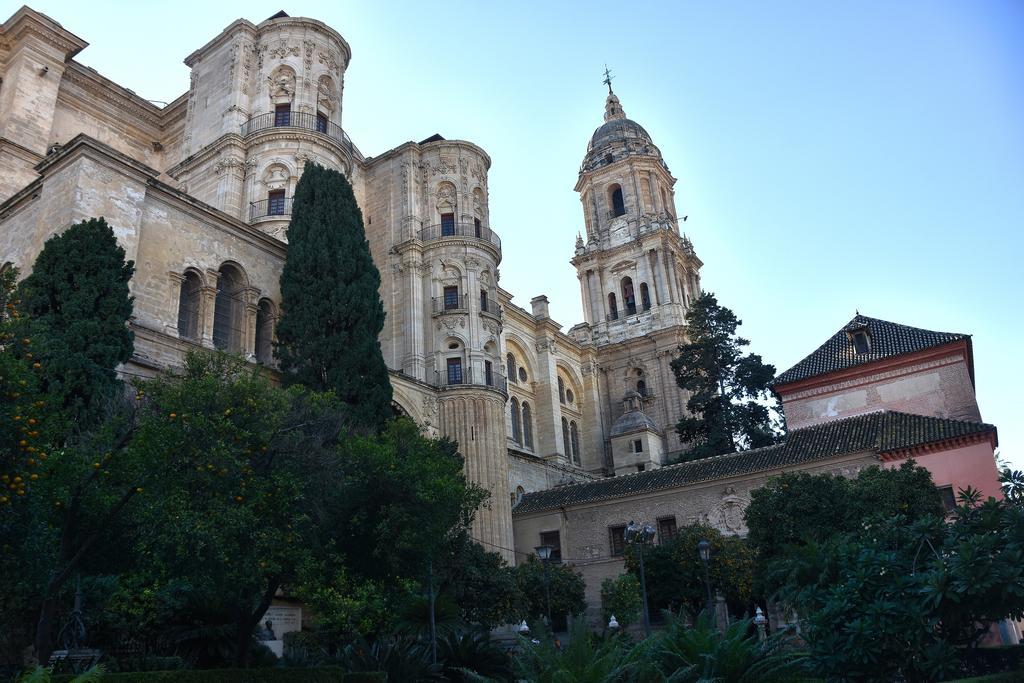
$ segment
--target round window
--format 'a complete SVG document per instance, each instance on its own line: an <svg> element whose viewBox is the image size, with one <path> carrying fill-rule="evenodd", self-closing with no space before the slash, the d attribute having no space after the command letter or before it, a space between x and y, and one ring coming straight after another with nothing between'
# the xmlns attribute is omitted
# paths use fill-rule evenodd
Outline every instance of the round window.
<svg viewBox="0 0 1024 683"><path fill-rule="evenodd" d="M527 380L527 374L524 368L520 367L518 370L518 376L520 381L522 382L526 382Z"/></svg>
<svg viewBox="0 0 1024 683"><path fill-rule="evenodd" d="M570 404L574 402L574 395L572 391L570 390L566 390L566 398L568 402Z"/></svg>

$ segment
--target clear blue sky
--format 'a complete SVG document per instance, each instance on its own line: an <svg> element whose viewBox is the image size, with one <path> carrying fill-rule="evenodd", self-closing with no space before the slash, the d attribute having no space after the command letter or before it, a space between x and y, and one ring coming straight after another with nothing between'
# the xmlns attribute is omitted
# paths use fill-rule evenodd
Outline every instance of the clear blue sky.
<svg viewBox="0 0 1024 683"><path fill-rule="evenodd" d="M591 131L601 123L605 93L600 74L606 61L627 114L648 128L676 177L679 212L690 216L684 227L705 264L702 283L740 316L753 347L781 371L805 356L853 316L853 311L921 327L974 334L978 397L984 419L999 425L1002 455L1024 469L1024 431L1017 411L1022 374L1024 211L1024 3L1019 0L958 2L526 2L370 3L250 0L246 2L93 2L37 0L32 4L92 44L78 59L146 98L170 101L187 89L188 73L181 60L239 16L258 22L279 10L320 19L340 31L354 49L345 89L344 126L367 156L437 133L476 142L491 154L491 216L505 246L501 283L525 307L533 295L548 294L554 317L567 328L582 319L578 282L568 260L583 219L573 186Z"/></svg>

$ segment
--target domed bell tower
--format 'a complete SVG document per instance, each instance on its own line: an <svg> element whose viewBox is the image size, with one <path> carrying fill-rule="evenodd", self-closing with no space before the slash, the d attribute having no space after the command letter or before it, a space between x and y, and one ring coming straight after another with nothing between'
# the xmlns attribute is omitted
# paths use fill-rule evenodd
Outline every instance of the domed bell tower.
<svg viewBox="0 0 1024 683"><path fill-rule="evenodd" d="M636 397L636 410L647 418L645 423L649 438L661 440L661 445L644 444L644 462L657 465L680 446L672 428L685 413L685 396L676 386L670 363L680 343L685 340L685 317L691 301L700 294L700 269L702 264L688 238L680 232L675 196L676 181L649 133L638 123L628 118L606 72L607 93L603 124L595 130L589 142L576 185L583 209L586 236L578 235L573 263L578 273L586 323L573 329L577 338L590 339L597 347L607 425L631 411L620 408L623 394ZM614 451L618 445L606 434L606 446ZM614 456L617 471L620 455Z"/></svg>

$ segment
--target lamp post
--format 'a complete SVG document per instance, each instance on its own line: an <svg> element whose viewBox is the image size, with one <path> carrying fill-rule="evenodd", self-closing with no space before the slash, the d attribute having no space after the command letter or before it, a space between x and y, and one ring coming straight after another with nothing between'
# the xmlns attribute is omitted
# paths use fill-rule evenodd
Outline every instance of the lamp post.
<svg viewBox="0 0 1024 683"><path fill-rule="evenodd" d="M766 629L767 620L760 606L757 606L753 622L757 628L760 641L763 643L766 639Z"/></svg>
<svg viewBox="0 0 1024 683"><path fill-rule="evenodd" d="M650 637L651 633L645 577L644 556L644 546L654 538L655 532L654 528L648 524L640 525L631 520L624 533L624 540L629 544L638 548L641 587L642 595L642 614L644 631L646 636Z"/></svg>
<svg viewBox="0 0 1024 683"><path fill-rule="evenodd" d="M553 547L548 545L542 545L534 548L543 565L543 580L545 591L546 604L547 624L549 631L552 627L550 605L550 601L549 578L548 567Z"/></svg>
<svg viewBox="0 0 1024 683"><path fill-rule="evenodd" d="M706 608L709 620L713 618L713 602L708 568L711 551L711 544L707 539L701 539L698 544L698 553L703 565L706 592L707 606Z"/></svg>
<svg viewBox="0 0 1024 683"><path fill-rule="evenodd" d="M612 614L608 624L608 628L613 634L618 632L620 625L616 618L614 614Z"/></svg>

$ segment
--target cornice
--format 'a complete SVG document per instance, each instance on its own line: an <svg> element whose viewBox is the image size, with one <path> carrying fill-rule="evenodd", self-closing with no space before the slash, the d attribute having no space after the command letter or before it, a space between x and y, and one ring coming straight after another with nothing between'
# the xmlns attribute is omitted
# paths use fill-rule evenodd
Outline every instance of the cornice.
<svg viewBox="0 0 1024 683"><path fill-rule="evenodd" d="M89 45L87 42L62 27L59 23L40 13L26 6L22 7L4 23L1 31L4 41L10 44L12 48L29 36L34 36L59 49L64 53L64 61L68 60Z"/></svg>
<svg viewBox="0 0 1024 683"><path fill-rule="evenodd" d="M72 61L68 64L63 77L69 83L79 87L89 95L101 100L110 105L110 113L131 125L137 125L140 120L159 133L162 129L164 120L161 109L89 68ZM74 97L67 89L62 87L59 94ZM96 103L85 100L85 104L91 106Z"/></svg>
<svg viewBox="0 0 1024 683"><path fill-rule="evenodd" d="M176 179L180 176L210 162L225 150L231 148L243 151L243 156L246 147L244 138L236 133L226 133L187 158L181 161L166 171L167 175Z"/></svg>
<svg viewBox="0 0 1024 683"><path fill-rule="evenodd" d="M59 151L49 155L35 166L35 170L44 176L52 173L57 169L78 158L85 156L108 160L119 166L121 172L132 175L141 180L158 177L159 172L145 164L116 150L108 145L84 134L79 134L61 147Z"/></svg>
<svg viewBox="0 0 1024 683"><path fill-rule="evenodd" d="M0 137L0 152L5 152L18 157L34 166L40 162L45 157L5 137Z"/></svg>
<svg viewBox="0 0 1024 683"><path fill-rule="evenodd" d="M890 462L930 455L968 446L987 441L994 450L999 445L996 431L989 431L946 439L925 444L916 445L911 447L882 452L878 455L883 462Z"/></svg>

